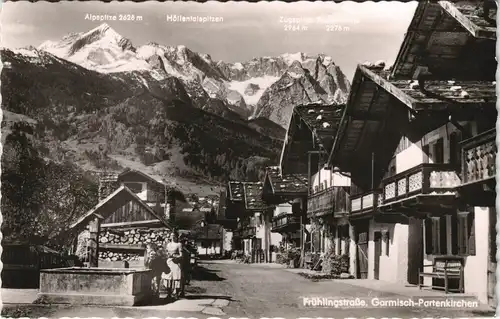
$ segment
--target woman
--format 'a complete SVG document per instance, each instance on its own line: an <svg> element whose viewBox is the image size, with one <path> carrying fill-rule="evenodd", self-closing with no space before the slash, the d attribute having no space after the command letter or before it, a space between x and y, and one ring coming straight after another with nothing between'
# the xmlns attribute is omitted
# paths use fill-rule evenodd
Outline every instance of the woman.
<svg viewBox="0 0 500 319"><path fill-rule="evenodd" d="M155 298L159 298L160 292L160 285L161 281L162 273L169 271L161 255L161 252L156 245L149 243L146 247L145 266L152 270L153 277L152 280L152 290Z"/></svg>
<svg viewBox="0 0 500 319"><path fill-rule="evenodd" d="M164 281L164 284L168 291L169 297L173 297L177 299L181 291L182 277L182 271L181 267L182 263L182 252L183 250L182 245L179 241L179 237L177 232L173 232L171 236L171 241L165 244L165 249L167 260L167 265L170 270L169 274L163 274L162 277Z"/></svg>

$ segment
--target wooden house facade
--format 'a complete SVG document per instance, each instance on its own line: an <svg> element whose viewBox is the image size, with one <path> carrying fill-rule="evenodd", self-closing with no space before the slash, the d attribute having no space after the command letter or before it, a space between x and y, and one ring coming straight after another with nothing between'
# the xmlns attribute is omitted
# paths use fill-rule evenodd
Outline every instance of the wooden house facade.
<svg viewBox="0 0 500 319"><path fill-rule="evenodd" d="M237 216L237 225L232 235L233 241L233 249L245 251L244 253L251 256L253 262L271 262L271 247L279 244L281 237L271 233L272 221L268 213L270 206L263 199L263 182L243 182L231 181L228 183L226 203L226 215Z"/></svg>
<svg viewBox="0 0 500 319"><path fill-rule="evenodd" d="M453 288L477 295L480 301L494 303L494 256L495 223L493 175L496 152L493 129L497 118L495 86L495 26L487 19L496 16L496 7L488 13L483 11L482 3L468 2L420 2L392 70L385 70L383 65L360 65L356 70L349 99L328 162L329 167L339 167L351 175L351 206L349 216L354 237L351 267L356 277L439 287L445 285L433 272L444 262L451 262L457 266L464 280L454 280L446 290Z"/></svg>
<svg viewBox="0 0 500 319"><path fill-rule="evenodd" d="M283 175L279 166L266 167L266 173L264 181L262 198L268 206L267 215L269 220L271 220L271 236L273 243L281 243L285 248L292 247L301 247L301 220L304 221L306 217L305 210L305 205L307 198L307 174L291 174Z"/></svg>
<svg viewBox="0 0 500 319"><path fill-rule="evenodd" d="M126 261L132 266L142 267L145 249L147 244L153 244L162 245L173 229L173 222L176 203L185 201L183 194L179 191L141 172L130 170L126 170L119 174L101 174L99 182L99 203L70 227L81 230L80 234L76 240L74 250L88 261L90 266L116 267L121 266Z"/></svg>
<svg viewBox="0 0 500 319"><path fill-rule="evenodd" d="M322 254L326 253L345 254L349 252L349 226L347 216L349 204L350 178L336 169L329 169L325 168L329 153L334 141L345 105L328 105L310 104L296 106L293 111L283 149L281 166L284 173L288 174L295 173L307 175L307 198L305 208L306 215L303 224L310 224L306 228L310 235L303 248L304 254Z"/></svg>

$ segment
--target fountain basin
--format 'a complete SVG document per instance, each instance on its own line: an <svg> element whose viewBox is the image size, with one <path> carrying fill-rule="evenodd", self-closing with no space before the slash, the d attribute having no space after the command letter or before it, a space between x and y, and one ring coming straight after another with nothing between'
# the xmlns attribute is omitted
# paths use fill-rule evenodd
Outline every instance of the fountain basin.
<svg viewBox="0 0 500 319"><path fill-rule="evenodd" d="M151 285L152 275L151 270L147 269L115 268L98 268L68 267L70 268L48 269L40 271L40 282L39 299L45 303L62 304L83 304L100 305L123 306L131 306L148 302L152 298Z"/></svg>

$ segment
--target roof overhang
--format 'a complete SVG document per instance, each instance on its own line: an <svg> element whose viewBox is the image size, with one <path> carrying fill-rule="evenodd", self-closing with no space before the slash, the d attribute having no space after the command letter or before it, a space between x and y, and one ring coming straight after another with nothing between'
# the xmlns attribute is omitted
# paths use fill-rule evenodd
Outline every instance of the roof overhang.
<svg viewBox="0 0 500 319"><path fill-rule="evenodd" d="M281 173L285 174L294 173L302 173L307 174L307 166L303 164L308 162L308 152L315 151L319 154L323 154L325 161L333 143L333 139L337 131L338 125L341 119L341 114L344 104L322 104L312 103L295 106L290 119L281 154L280 163Z"/></svg>
<svg viewBox="0 0 500 319"><path fill-rule="evenodd" d="M425 134L447 123L451 115L459 120L472 119L478 111L496 113L496 95L494 82L484 81L438 81L434 80L423 82L423 89L406 80L387 80L388 73L380 69L371 69L360 65L356 70L348 102L343 114L338 133L335 138L328 162L328 167L338 167L343 171L350 172L353 179L373 177L375 183L381 178L388 162L403 135L414 141L418 140ZM381 167L374 166L375 176L372 176L372 155Z"/></svg>
<svg viewBox="0 0 500 319"><path fill-rule="evenodd" d="M496 22L496 6L493 1L457 1L453 3L448 1L425 1L419 2L395 62L392 75L396 78L413 79L417 76L419 67L427 68L435 77L454 75L455 78L489 78L494 79L496 69L488 67L495 62ZM494 7L487 18L481 16L484 4L493 2Z"/></svg>

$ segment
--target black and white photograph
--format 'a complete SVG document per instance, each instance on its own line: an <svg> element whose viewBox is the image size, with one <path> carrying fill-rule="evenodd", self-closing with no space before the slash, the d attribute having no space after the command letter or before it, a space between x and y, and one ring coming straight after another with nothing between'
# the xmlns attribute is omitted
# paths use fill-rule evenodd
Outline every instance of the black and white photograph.
<svg viewBox="0 0 500 319"><path fill-rule="evenodd" d="M9 2L2 4L1 33L1 289L2 317L197 318L392 318L494 317L497 306L496 112L496 26L497 4L494 0L426 1L414 2L202 2Z"/></svg>

